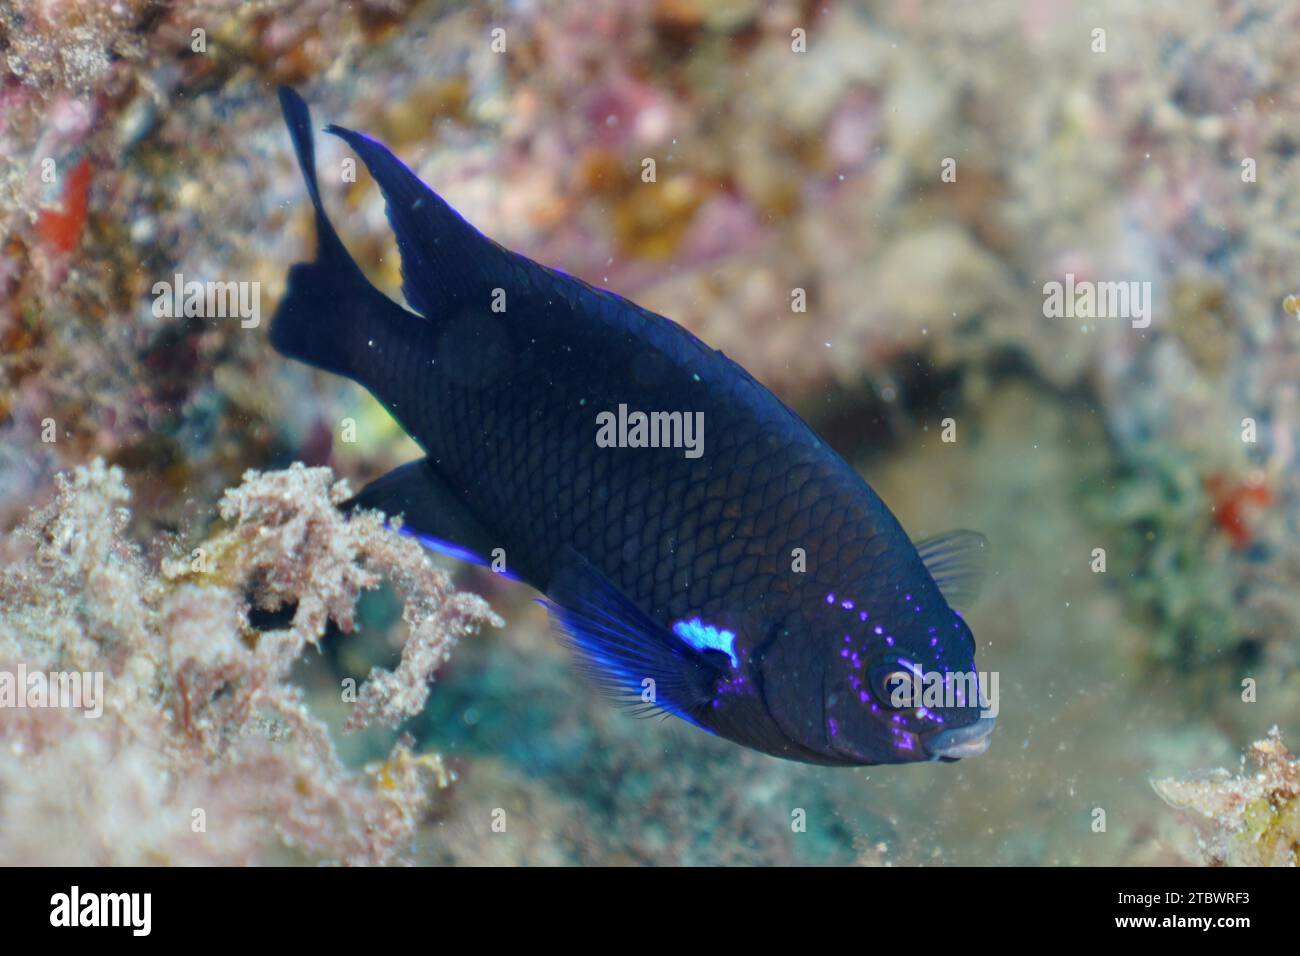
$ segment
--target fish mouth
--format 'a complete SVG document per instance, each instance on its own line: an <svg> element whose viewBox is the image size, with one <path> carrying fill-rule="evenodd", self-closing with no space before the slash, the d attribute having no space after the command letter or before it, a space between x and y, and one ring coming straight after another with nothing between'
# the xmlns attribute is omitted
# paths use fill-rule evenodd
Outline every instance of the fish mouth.
<svg viewBox="0 0 1300 956"><path fill-rule="evenodd" d="M923 738L922 744L926 752L933 760L953 761L966 757L973 757L982 754L988 749L996 722L995 718L988 716L981 716L976 722L960 727L935 731Z"/></svg>

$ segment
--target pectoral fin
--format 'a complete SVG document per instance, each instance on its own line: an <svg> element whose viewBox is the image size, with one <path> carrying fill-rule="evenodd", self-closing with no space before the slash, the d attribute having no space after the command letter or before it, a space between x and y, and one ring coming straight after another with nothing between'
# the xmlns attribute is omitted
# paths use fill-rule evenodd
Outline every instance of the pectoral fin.
<svg viewBox="0 0 1300 956"><path fill-rule="evenodd" d="M925 565L946 599L953 608L960 610L969 606L977 597L987 576L989 546L987 538L981 533L968 530L956 530L921 540L915 546Z"/></svg>

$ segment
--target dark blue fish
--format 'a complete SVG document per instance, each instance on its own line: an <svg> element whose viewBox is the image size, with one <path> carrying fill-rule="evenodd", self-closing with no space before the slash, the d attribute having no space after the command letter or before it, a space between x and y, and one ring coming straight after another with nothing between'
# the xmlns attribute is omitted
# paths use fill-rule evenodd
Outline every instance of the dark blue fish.
<svg viewBox="0 0 1300 956"><path fill-rule="evenodd" d="M294 92L281 89L280 100L315 211L319 247L314 261L293 266L269 335L280 353L362 383L427 453L368 486L353 503L403 515L406 528L424 540L500 566L545 594L545 603L588 672L613 695L648 710L667 712L725 738L776 756L821 764L862 765L956 758L983 752L993 725L968 684L950 680L947 697L908 699L897 688L922 689L931 675L974 675L975 639L948 599L976 582L983 538L961 531L915 546L877 495L811 428L742 368L664 317L507 250L480 234L379 143L360 133L330 126L363 160L385 197L402 262L404 309L372 286L349 255L324 212L317 186L308 107ZM643 421L635 413L678 413Z"/></svg>

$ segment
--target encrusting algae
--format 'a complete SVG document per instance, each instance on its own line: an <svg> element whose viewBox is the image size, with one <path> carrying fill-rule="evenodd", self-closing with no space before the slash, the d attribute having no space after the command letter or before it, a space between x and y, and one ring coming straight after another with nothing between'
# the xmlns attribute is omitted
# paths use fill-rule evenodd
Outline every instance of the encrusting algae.
<svg viewBox="0 0 1300 956"><path fill-rule="evenodd" d="M102 716L67 706L13 708L0 723L0 863L11 864L248 864L289 860L379 864L402 859L417 825L452 776L437 755L413 755L405 738L365 773L344 766L323 722L308 710L303 692L287 680L290 670L308 647L316 647L329 619L348 632L358 596L387 580L401 598L408 635L396 670L375 669L357 690L349 727L397 723L424 708L429 680L459 638L499 621L480 597L456 592L416 543L385 527L381 514L360 511L347 519L333 506L350 494L328 469L294 466L282 472L250 473L219 505L226 527L183 558L164 561L158 574L126 535L129 493L120 471L99 461L58 478L58 497L0 544L8 565L0 574L0 671L102 674ZM297 605L290 627L258 632L248 626L250 607L276 608Z"/></svg>
<svg viewBox="0 0 1300 956"><path fill-rule="evenodd" d="M1272 728L1266 738L1252 744L1247 753L1257 770L1234 777L1223 768L1199 779L1165 779L1152 782L1158 794L1174 808L1196 815L1201 833L1199 848L1205 864L1223 866L1295 866L1300 863L1300 760L1294 757L1283 743L1278 728Z"/></svg>

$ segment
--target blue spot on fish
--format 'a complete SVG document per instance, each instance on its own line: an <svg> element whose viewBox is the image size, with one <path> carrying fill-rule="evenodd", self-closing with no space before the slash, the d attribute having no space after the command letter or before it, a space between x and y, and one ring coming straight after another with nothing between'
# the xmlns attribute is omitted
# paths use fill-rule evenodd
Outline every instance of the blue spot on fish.
<svg viewBox="0 0 1300 956"><path fill-rule="evenodd" d="M673 624L673 632L687 643L698 650L712 650L724 652L730 659L733 668L738 668L739 664L734 649L735 634L731 632L707 625L698 618L679 621Z"/></svg>

